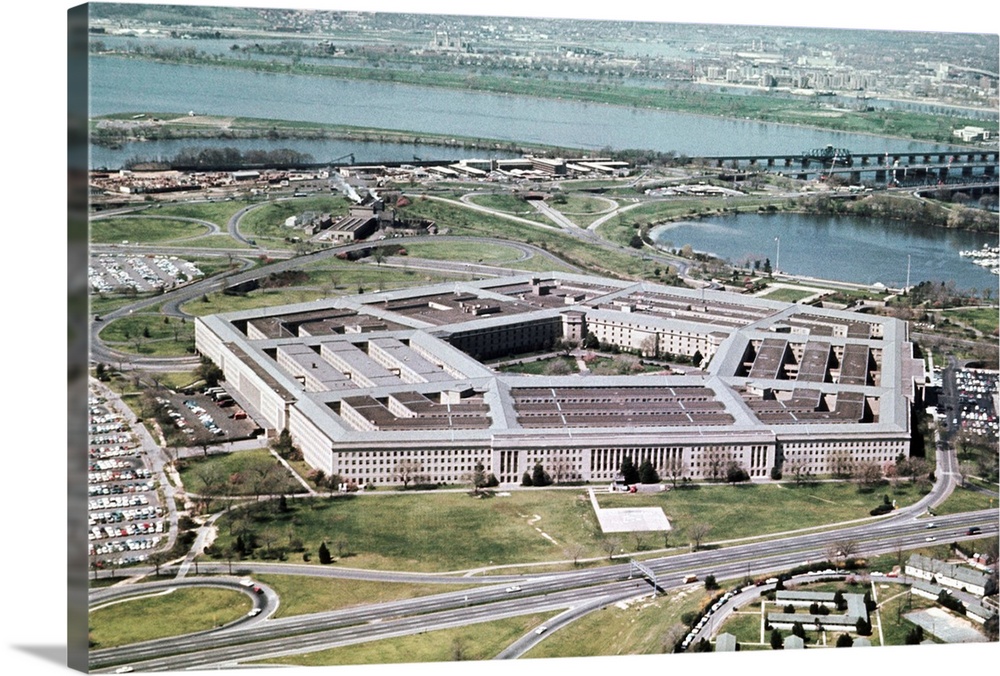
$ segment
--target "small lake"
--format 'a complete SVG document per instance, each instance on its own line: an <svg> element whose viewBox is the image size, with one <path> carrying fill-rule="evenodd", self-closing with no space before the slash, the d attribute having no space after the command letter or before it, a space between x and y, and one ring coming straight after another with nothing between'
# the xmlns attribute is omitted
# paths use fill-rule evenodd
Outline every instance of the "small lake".
<svg viewBox="0 0 1000 676"><path fill-rule="evenodd" d="M677 249L689 244L695 251L708 253L734 263L768 259L783 272L827 279L867 284L882 283L891 287L901 287L906 283L908 256L911 286L923 281L954 280L959 290L997 288L998 278L987 270L959 256L959 251L980 248L986 243L997 244L997 235L951 230L882 219L798 214L739 214L695 221L671 223L655 228L650 235L661 246Z"/></svg>

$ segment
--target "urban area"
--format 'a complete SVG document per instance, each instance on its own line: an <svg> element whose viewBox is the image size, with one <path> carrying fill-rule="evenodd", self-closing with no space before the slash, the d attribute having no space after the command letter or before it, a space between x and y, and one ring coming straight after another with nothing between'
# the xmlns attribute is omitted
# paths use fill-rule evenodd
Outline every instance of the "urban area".
<svg viewBox="0 0 1000 676"><path fill-rule="evenodd" d="M904 646L998 642L998 325L998 43L995 35L609 22L96 3L86 15L92 97L89 124L89 374L86 525L72 523L87 548L89 669L97 673L227 668Z"/></svg>

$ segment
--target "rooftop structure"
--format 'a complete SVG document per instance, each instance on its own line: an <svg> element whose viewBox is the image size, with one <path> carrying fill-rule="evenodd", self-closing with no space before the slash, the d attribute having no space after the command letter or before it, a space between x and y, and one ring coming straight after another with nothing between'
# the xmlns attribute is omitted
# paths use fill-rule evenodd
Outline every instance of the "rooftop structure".
<svg viewBox="0 0 1000 676"><path fill-rule="evenodd" d="M310 465L357 483L400 483L404 466L431 482L463 482L479 462L504 485L516 483L539 462L557 480L612 481L627 455L638 465L648 459L663 477L674 473L697 480L723 477L727 464L738 463L753 480L764 480L787 462L805 463L814 474L828 472L835 456L888 464L910 449L910 412L923 381L922 362L914 358L905 323L898 320L789 304L717 291L688 289L562 273L531 274L327 299L285 307L251 310L199 318L196 323L196 349L222 367L229 391L271 433L287 428ZM591 336L608 347L659 361L681 355L701 365L689 375L638 374L537 376L498 372L483 361L550 349L560 341L580 344Z"/></svg>

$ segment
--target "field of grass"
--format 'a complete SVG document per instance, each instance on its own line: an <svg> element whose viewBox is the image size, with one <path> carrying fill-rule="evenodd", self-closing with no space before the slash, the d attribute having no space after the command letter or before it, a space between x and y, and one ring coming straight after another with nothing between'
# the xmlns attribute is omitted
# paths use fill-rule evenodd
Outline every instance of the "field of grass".
<svg viewBox="0 0 1000 676"><path fill-rule="evenodd" d="M414 584L285 575L259 574L255 578L275 589L281 600L281 604L274 617L279 618L339 609L355 606L407 599L465 589L474 585L452 584Z"/></svg>
<svg viewBox="0 0 1000 676"><path fill-rule="evenodd" d="M206 486L212 486L208 491L218 494L224 491L227 495L244 496L253 496L263 484L256 481L270 470L276 471L281 478L266 487L267 492L276 493L300 493L305 490L300 483L289 475L267 449L262 449L232 453L211 455L207 457L192 457L179 464L181 478L187 492L199 494L206 492Z"/></svg>
<svg viewBox="0 0 1000 676"><path fill-rule="evenodd" d="M90 224L91 242L96 243L116 243L124 241L131 243L160 243L191 238L208 232L207 226L192 222L153 217L110 218L94 220Z"/></svg>
<svg viewBox="0 0 1000 676"><path fill-rule="evenodd" d="M998 503L997 498L968 488L957 487L943 503L934 508L935 513L941 515L995 508Z"/></svg>
<svg viewBox="0 0 1000 676"><path fill-rule="evenodd" d="M521 252L515 248L494 243L481 243L444 240L440 242L430 243L416 243L406 246L408 254L413 257L437 260L446 260L472 262L479 262L487 264L505 264L518 261L522 256Z"/></svg>
<svg viewBox="0 0 1000 676"><path fill-rule="evenodd" d="M883 646L905 645L906 634L916 626L901 616L912 611L934 607L938 605L933 601L908 592L908 587L901 585L891 584L877 590L880 606L879 610L882 626ZM871 638L873 645L879 645L877 626ZM932 636L925 632L925 638L933 640Z"/></svg>
<svg viewBox="0 0 1000 676"><path fill-rule="evenodd" d="M251 600L240 592L209 588L188 589L180 588L171 592L115 604L94 611L89 614L90 635L96 649L108 648L132 643L211 629L236 620L246 614L252 606ZM169 621L151 622L152 617L169 618Z"/></svg>
<svg viewBox="0 0 1000 676"><path fill-rule="evenodd" d="M515 215L526 216L536 212L523 198L514 195L506 194L497 194L495 195L476 195L470 198L470 201L480 206Z"/></svg>
<svg viewBox="0 0 1000 676"><path fill-rule="evenodd" d="M553 633L526 654L528 658L586 656L607 656L637 654L657 654L670 651L672 645L665 645L665 637L679 624L684 613L698 611L705 600L707 595L702 587L692 592L679 591L652 600L649 595L621 606L617 605L593 612Z"/></svg>
<svg viewBox="0 0 1000 676"><path fill-rule="evenodd" d="M902 507L916 501L920 496L914 487L903 485L894 488L887 486L872 492L862 492L852 483L817 483L812 485L772 484L729 486L702 486L692 489L679 489L659 493L620 495L599 495L601 508L661 506L675 530L669 536L673 544L685 543L691 525L704 523L712 525L707 540L717 541L785 531L868 517L871 509L881 503L883 494L887 494Z"/></svg>
<svg viewBox="0 0 1000 676"><path fill-rule="evenodd" d="M418 197L402 211L404 216L433 219L441 228L447 228L450 234L478 235L532 243L545 249L569 263L618 278L654 278L653 269L661 266L625 251L606 247L596 247L561 233L514 222L503 218L475 212L461 206Z"/></svg>
<svg viewBox="0 0 1000 676"><path fill-rule="evenodd" d="M987 336L996 336L1000 327L1000 314L995 306L987 308L962 308L935 313L941 317L946 318L969 325Z"/></svg>
<svg viewBox="0 0 1000 676"><path fill-rule="evenodd" d="M728 632L736 637L737 642L742 644L753 643L760 643L761 616L758 605L755 613L752 609L743 610L733 614L718 628L718 633ZM766 631L764 639L766 643L770 633Z"/></svg>
<svg viewBox="0 0 1000 676"><path fill-rule="evenodd" d="M569 357L554 357L552 358L517 364L504 365L500 369L501 372L510 373L517 373L535 375L556 374L558 371L564 374L578 372L576 360ZM561 368L558 364L564 365Z"/></svg>
<svg viewBox="0 0 1000 676"><path fill-rule="evenodd" d="M151 213L155 210L155 215L170 216L175 216L201 219L214 223L224 229L226 228L230 218L243 207L248 206L248 202L233 201L185 203L159 203L152 208Z"/></svg>
<svg viewBox="0 0 1000 676"><path fill-rule="evenodd" d="M797 289L780 286L775 288L762 295L765 299L783 302L794 303L810 296L815 295L816 291L811 289Z"/></svg>
<svg viewBox="0 0 1000 676"><path fill-rule="evenodd" d="M544 622L550 616L545 614L531 614L489 622L369 642L306 654L273 659L260 663L307 666L317 666L443 662L462 660L490 660L516 640Z"/></svg>
<svg viewBox="0 0 1000 676"><path fill-rule="evenodd" d="M208 294L206 302L200 298L188 302L180 306L183 312L196 316L204 316L224 312L228 312L312 301L327 296L319 289L279 288L277 289L259 289L243 295L228 295L221 293Z"/></svg>
<svg viewBox="0 0 1000 676"><path fill-rule="evenodd" d="M154 314L134 314L108 322L101 331L99 335L102 340L124 352L161 356L183 356L194 351L194 323L189 321L183 323L180 318Z"/></svg>
<svg viewBox="0 0 1000 676"><path fill-rule="evenodd" d="M426 493L380 492L345 498L318 498L289 501L288 513L263 515L255 527L283 530L292 525L306 549L315 552L324 540L335 555L344 554L339 560L352 567L425 571L461 570L496 564L528 563L570 558L564 548L579 542L584 556L601 556L598 525L588 502L576 491L514 491L510 497L475 499L463 493ZM220 520L218 544L224 549L233 538L227 523L236 515L226 515ZM554 539L556 544L539 534L536 525Z"/></svg>

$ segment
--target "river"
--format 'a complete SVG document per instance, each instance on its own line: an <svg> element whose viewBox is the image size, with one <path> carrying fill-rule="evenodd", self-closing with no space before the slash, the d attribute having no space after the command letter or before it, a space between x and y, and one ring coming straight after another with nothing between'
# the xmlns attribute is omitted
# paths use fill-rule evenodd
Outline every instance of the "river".
<svg viewBox="0 0 1000 676"><path fill-rule="evenodd" d="M997 276L959 256L961 250L978 249L987 243L996 244L996 235L953 230L880 219L799 214L755 214L751 213L666 224L653 229L650 236L661 246L677 249L689 244L695 251L708 253L737 264L768 259L783 272L835 280L868 284L881 283L891 287L902 287L906 282L909 255L910 282L953 280L959 290L997 288Z"/></svg>
<svg viewBox="0 0 1000 676"><path fill-rule="evenodd" d="M858 152L902 152L944 148L937 144L808 128L635 108L379 82L354 81L315 76L262 73L209 66L178 65L112 56L90 57L90 98L92 115L128 112L173 112L305 121L554 145L593 150L638 148L696 156L770 154L796 154L831 144ZM412 153L433 160L434 146ZM135 148L123 147L121 157L126 160L136 154Z"/></svg>

